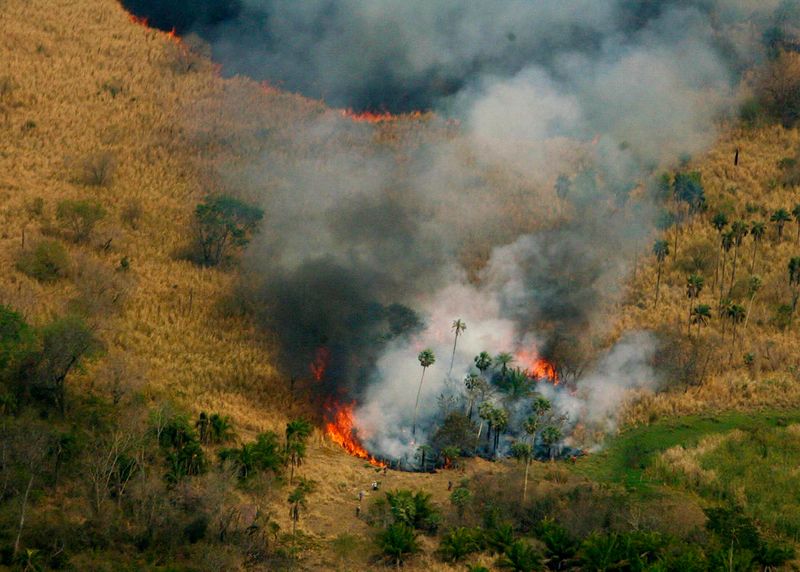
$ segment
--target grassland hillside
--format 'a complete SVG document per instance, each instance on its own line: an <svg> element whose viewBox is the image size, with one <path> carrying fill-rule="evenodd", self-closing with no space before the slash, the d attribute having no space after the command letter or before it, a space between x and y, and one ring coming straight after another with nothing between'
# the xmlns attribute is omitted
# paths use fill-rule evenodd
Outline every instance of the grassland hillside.
<svg viewBox="0 0 800 572"><path fill-rule="evenodd" d="M800 345L794 317L798 284L788 272L790 260L800 255L800 223L791 216L780 234L774 212L798 205L800 135L796 129L765 122L729 125L707 154L689 159L666 174L664 209L680 219L651 236L669 243L670 251L660 262L645 243L624 297L606 313L614 327L596 345L631 329L655 329L665 342L663 393L632 396L625 408L625 427L598 453L563 464L497 462L471 458L431 474L384 471L350 455L328 439L316 418L294 462L286 423L316 414L277 365L275 334L265 335L248 313L231 308L242 278L236 263L212 267L195 264L185 252L195 233L196 205L230 184L219 172L251 160L267 145L288 164L307 153L325 154L292 135L320 115L347 127L318 144L366 153L458 137L458 126L427 115L376 125L358 123L319 102L240 78L223 79L200 45L145 27L112 0L0 0L0 305L17 315L1 315L17 342L35 330L36 348L18 358L0 344L1 388L18 387L4 367L37 378L57 360L44 361L54 339L72 348L86 331L79 368L69 361L52 406L32 388L1 395L0 569L139 570L365 570L403 563L407 570L464 570L466 561L475 566L539 569L535 554L546 554L552 566L590 569L665 569L641 554L696 554L695 569L718 570L722 552L742 559L741 570L786 564L800 536L796 473L800 391ZM382 492L399 489L424 492L438 516L397 526L399 509ZM554 209L540 203L500 206L494 233L522 231ZM672 195L675 175L697 172L705 194L705 208L690 216ZM738 220L767 227L758 242L749 234L725 253L721 236ZM464 250L463 260L475 269L487 258L483 236L473 236ZM409 532L417 535L416 549L392 553L386 531ZM491 184L526 187L512 172L481 173ZM201 412L216 413L229 427L208 438ZM698 298L687 298L687 276L705 278ZM636 553L648 566L633 567L625 542L645 546ZM691 308L708 304L711 316L690 324ZM590 567L595 553L617 554L618 559ZM483 187L464 191L471 200L489 200ZM721 212L729 222L719 231L711 222ZM78 315L83 326L64 325L64 316ZM747 545L733 531L748 530ZM87 230L85 212L97 219Z"/></svg>

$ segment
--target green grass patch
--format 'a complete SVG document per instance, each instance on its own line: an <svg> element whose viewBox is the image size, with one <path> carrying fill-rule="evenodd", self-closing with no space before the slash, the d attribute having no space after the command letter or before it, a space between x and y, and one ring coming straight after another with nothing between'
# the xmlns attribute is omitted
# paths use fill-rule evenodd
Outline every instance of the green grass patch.
<svg viewBox="0 0 800 572"><path fill-rule="evenodd" d="M716 433L724 433L736 429L744 431L780 427L800 422L800 411L796 410L776 411L733 412L716 415L694 415L662 420L647 426L628 428L609 440L603 450L580 460L573 468L575 472L596 481L623 484L630 492L648 493L653 492L653 485L662 484L647 471L658 454L673 446L680 445L687 447L695 446L703 437Z"/></svg>

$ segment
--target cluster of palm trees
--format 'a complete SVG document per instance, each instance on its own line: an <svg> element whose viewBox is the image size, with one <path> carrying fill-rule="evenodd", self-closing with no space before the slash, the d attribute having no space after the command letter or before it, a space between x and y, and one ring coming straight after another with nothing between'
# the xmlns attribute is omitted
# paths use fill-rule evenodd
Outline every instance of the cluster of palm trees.
<svg viewBox="0 0 800 572"><path fill-rule="evenodd" d="M710 220L718 235L720 255L717 260L711 287L718 291L717 313L723 321L723 336L730 323L732 339L736 342L739 325L743 323L745 330L755 299L763 284L761 277L755 274L759 247L767 233L767 223L763 221L746 222L742 220L730 221L726 214L718 212ZM706 285L704 278L698 274L690 274L686 281L686 296L688 300L688 313L687 334L691 335L692 325L696 326L699 335L701 327L708 325L713 316L711 304L698 303L700 295ZM737 270L740 266L740 250L747 235L753 240L749 267L750 275L747 285L748 308L732 300L736 284ZM785 225L793 220L797 222L797 242L800 243L800 203L791 210L781 208L774 210L768 219L775 227L775 241L782 242ZM657 276L655 288L655 305L658 306L660 285L664 262L670 254L670 244L665 240L655 240L652 250L657 262ZM789 261L789 284L793 292L792 306L791 310L793 315L800 295L800 256Z"/></svg>

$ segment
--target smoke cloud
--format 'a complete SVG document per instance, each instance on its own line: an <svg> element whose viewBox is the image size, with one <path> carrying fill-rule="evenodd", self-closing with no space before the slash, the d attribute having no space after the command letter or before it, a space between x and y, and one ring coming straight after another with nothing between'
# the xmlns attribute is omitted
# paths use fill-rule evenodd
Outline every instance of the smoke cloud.
<svg viewBox="0 0 800 572"><path fill-rule="evenodd" d="M717 126L737 101L741 72L762 57L761 37L787 3L778 0L556 1L495 0L491 2L382 0L377 2L337 1L239 0L223 12L200 8L182 27L203 34L226 73L244 73L343 107L393 110L434 109L439 117L421 125L418 138L405 127L355 124L333 112L263 137L266 151L243 167L229 168L223 174L230 186L250 189L267 211L267 226L248 254L247 266L259 279L253 295L261 322L278 337L287 373L303 376L321 347L331 358L318 391L329 399L356 400L360 433L374 453L396 458L411 454L409 433L420 372L417 352L430 346L438 356L422 387L419 442L434 428L438 396L459 388L477 352L534 351L557 362L569 380L568 389L539 385L568 419L613 429L617 406L629 389L655 389L658 376L647 366L655 343L647 333L630 334L608 350L589 342L607 335L604 309L618 298L634 255L648 244L657 203L650 190L652 173L712 144ZM453 378L448 380L453 339L449 324L458 317L468 324L453 356ZM156 3L181 12L182 1ZM146 14L148 1L130 1ZM444 121L450 117L460 121L457 131ZM395 133L383 143L379 133Z"/></svg>

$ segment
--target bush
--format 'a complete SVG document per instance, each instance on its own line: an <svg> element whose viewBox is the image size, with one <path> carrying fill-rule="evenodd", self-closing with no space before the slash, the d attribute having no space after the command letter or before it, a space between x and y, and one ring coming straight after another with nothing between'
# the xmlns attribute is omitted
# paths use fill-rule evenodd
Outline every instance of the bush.
<svg viewBox="0 0 800 572"><path fill-rule="evenodd" d="M767 66L759 79L756 91L758 97L768 115L788 128L794 126L800 119L800 53L782 51L774 61Z"/></svg>
<svg viewBox="0 0 800 572"><path fill-rule="evenodd" d="M106 213L102 206L97 202L86 200L65 200L58 203L56 211L56 216L59 221L71 235L74 242L82 242L88 239L97 222L103 219Z"/></svg>
<svg viewBox="0 0 800 572"><path fill-rule="evenodd" d="M130 228L135 230L137 229L141 218L143 214L143 208L141 202L135 199L130 199L125 204L120 215L121 221Z"/></svg>
<svg viewBox="0 0 800 572"><path fill-rule="evenodd" d="M113 155L109 152L98 152L85 157L79 164L75 182L89 186L102 187L108 187L112 183L114 174L116 167L116 162Z"/></svg>
<svg viewBox="0 0 800 572"><path fill-rule="evenodd" d="M441 558L446 561L453 562L460 561L468 555L480 551L484 548L482 530L461 527L449 531L441 540L438 552Z"/></svg>
<svg viewBox="0 0 800 572"><path fill-rule="evenodd" d="M379 534L376 539L377 544L386 558L391 560L399 567L406 557L417 552L419 547L416 537L416 533L414 529L401 521L393 524Z"/></svg>
<svg viewBox="0 0 800 572"><path fill-rule="evenodd" d="M22 253L16 265L17 269L25 274L42 282L52 282L64 277L67 272L69 264L69 256L62 244L53 240L46 240L39 243L31 250Z"/></svg>

